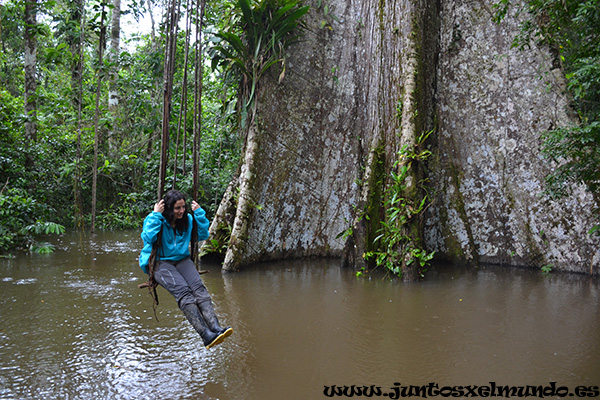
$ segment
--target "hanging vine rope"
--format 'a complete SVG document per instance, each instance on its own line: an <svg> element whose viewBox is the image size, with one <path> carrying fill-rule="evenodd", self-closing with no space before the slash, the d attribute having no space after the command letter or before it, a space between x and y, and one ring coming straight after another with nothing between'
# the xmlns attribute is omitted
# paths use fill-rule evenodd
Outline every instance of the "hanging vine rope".
<svg viewBox="0 0 600 400"><path fill-rule="evenodd" d="M200 145L202 123L202 93L203 85L202 81L203 77L202 36L202 31L203 19L205 8L205 0L200 0L200 7L196 7L195 46L195 51L196 55L194 72L195 74L194 97L194 120L193 143L193 182L192 193L193 199L197 201L199 189L199 158L198 154ZM197 231L194 220L194 227L192 231L192 248L191 253L193 261L197 263L198 249Z"/></svg>
<svg viewBox="0 0 600 400"><path fill-rule="evenodd" d="M168 159L169 139L169 131L171 108L171 103L173 88L173 79L175 67L176 42L178 26L180 4L179 0L171 0L169 3L169 16L167 22L167 32L165 46L163 93L162 133L160 165L159 166L158 199L163 198L166 175L166 171Z"/></svg>
<svg viewBox="0 0 600 400"><path fill-rule="evenodd" d="M180 0L172 0L169 4L169 17L167 27L167 32L164 67L164 88L161 153L159 172L158 195L159 200L163 197L168 159L170 114L177 41L178 24L180 11ZM199 6L196 7L195 38L194 91L193 142L193 177L192 198L197 201L199 189L199 150L201 134L202 106L202 88L203 68L202 45L202 29L205 6L205 0L201 0ZM181 109L177 133L177 149L179 145L179 133L183 117L184 133L187 114L187 73L189 46L189 39L191 28L190 7L192 2L188 0L186 4L186 42L184 76L181 101ZM193 218L191 255L193 260L197 262L198 247L196 222ZM173 188L175 188L177 171L177 164L175 160L175 168L173 172ZM152 276L154 265L150 265L150 276ZM184 136L184 144L187 139L187 135ZM184 149L183 154L184 161L186 154Z"/></svg>
<svg viewBox="0 0 600 400"><path fill-rule="evenodd" d="M182 176L186 175L187 131L187 99L188 93L187 89L189 52L191 24L190 11L191 0L186 0L186 31L185 54L183 74L181 94L181 98L180 102L181 106L178 123L176 139L173 173L173 188L175 188L177 179L177 164L181 127L183 123L183 138L182 161Z"/></svg>
<svg viewBox="0 0 600 400"><path fill-rule="evenodd" d="M169 16L167 20L167 32L165 44L164 74L163 89L163 102L162 125L161 152L159 171L159 176L157 196L158 200L163 198L166 176L166 169L168 160L169 138L169 131L171 108L171 100L173 88L173 83L177 30L180 4L179 0L171 0L169 4ZM156 290L158 284L154 277L154 272L158 263L158 254L162 240L162 227L153 245L148 267L148 272L149 278L147 282L138 286L140 289L147 286L154 301L154 314L156 319L156 307L159 303Z"/></svg>
<svg viewBox="0 0 600 400"><path fill-rule="evenodd" d="M196 201L199 187L199 159L198 154L201 136L202 123L202 93L203 85L202 81L203 75L203 69L202 44L201 40L203 19L205 4L205 0L200 0L201 4L196 10L196 26L195 51L196 55L195 62L195 82L194 105L194 123L193 160L193 196Z"/></svg>
<svg viewBox="0 0 600 400"><path fill-rule="evenodd" d="M178 23L180 15L180 0L171 0L169 4L169 15L167 27L167 35L165 49L162 129L161 154L159 170L158 199L163 198L168 159L169 139L169 131L175 64L175 54L177 45ZM194 66L194 106L193 129L193 179L192 198L196 201L199 188L199 159L198 155L201 133L202 105L201 97L202 93L203 63L202 50L202 29L205 6L205 0L201 0L196 6L195 25L195 42L194 47L196 56ZM187 118L187 91L189 50L191 26L192 26L190 9L194 4L189 0L186 3L186 37L182 92L181 97L181 107L177 130L175 157L173 175L173 188L175 188L177 177L177 159L179 147L180 132L182 125L184 131L182 159L183 163L183 173L185 174L185 162L187 138L186 122Z"/></svg>

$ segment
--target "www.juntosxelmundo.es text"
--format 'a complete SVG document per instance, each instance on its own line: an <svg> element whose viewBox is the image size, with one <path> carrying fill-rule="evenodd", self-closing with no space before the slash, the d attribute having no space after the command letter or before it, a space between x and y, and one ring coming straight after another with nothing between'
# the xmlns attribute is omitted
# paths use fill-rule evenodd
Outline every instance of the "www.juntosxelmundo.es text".
<svg viewBox="0 0 600 400"><path fill-rule="evenodd" d="M551 382L547 385L527 385L521 386L499 385L495 382L491 382L487 385L442 386L432 381L426 385L403 385L397 381L391 387L385 388L376 385L324 386L323 394L328 397L385 397L390 399L409 398L413 397L420 398L451 397L457 398L468 397L536 398L565 397L588 398L600 397L600 386L578 386L571 388L564 386L557 386L557 382Z"/></svg>

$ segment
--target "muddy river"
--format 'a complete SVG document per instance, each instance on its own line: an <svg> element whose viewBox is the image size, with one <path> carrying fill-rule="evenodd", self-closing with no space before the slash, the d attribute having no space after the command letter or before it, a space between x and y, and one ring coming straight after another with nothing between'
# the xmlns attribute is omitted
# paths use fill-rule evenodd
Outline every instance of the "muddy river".
<svg viewBox="0 0 600 400"><path fill-rule="evenodd" d="M95 234L69 234L53 240L57 250L49 255L19 255L13 259L0 259L0 399L309 399L348 398L354 389L376 398L395 398L418 388L427 398L489 396L507 390L546 390L547 398L600 395L600 290L598 278L492 266L468 268L435 265L420 284L405 284L379 274L358 278L350 270L339 268L339 260L309 260L263 264L235 274L221 274L218 265L202 264L207 273L202 275L222 322L235 328L234 334L219 346L207 351L168 293L159 287L159 305L155 311L148 290L136 288L146 277L136 264L141 241L137 232L112 232Z"/></svg>

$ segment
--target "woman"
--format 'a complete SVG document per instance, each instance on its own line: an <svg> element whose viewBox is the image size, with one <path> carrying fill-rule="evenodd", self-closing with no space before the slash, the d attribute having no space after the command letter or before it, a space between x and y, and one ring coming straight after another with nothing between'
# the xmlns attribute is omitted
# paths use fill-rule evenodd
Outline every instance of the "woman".
<svg viewBox="0 0 600 400"><path fill-rule="evenodd" d="M220 326L213 307L212 301L190 256L189 247L191 241L194 218L197 224L198 241L207 239L209 223L204 210L194 201L190 204L194 214L186 214L186 202L184 196L176 190L168 191L164 198L154 205L154 210L145 218L141 235L144 245L139 258L140 267L147 273L149 260L153 245L162 229L161 239L157 253L158 264L155 268L154 275L156 282L162 286L174 296L179 307L194 328L200 335L207 349L220 343L234 331L229 327L224 328Z"/></svg>

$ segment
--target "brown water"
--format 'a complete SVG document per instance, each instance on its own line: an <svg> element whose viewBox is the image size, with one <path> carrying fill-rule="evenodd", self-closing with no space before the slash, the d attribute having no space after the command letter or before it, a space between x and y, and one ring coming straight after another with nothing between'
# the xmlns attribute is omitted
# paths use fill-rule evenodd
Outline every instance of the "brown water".
<svg viewBox="0 0 600 400"><path fill-rule="evenodd" d="M323 399L329 386L374 385L388 395L397 384L453 386L482 385L546 385L554 381L572 391L579 385L600 386L600 300L598 279L575 275L552 274L547 276L535 271L493 267L474 269L436 266L422 283L408 284L383 279L383 275L357 279L351 271L339 268L337 260L315 260L273 263L235 274L221 275L217 266L202 265L211 271L203 276L222 321L234 327L235 333L222 345L206 351L168 293L159 289L158 323L147 291L136 288L145 278L136 261L140 242L138 233L104 233L93 236L67 235L56 241L57 249L51 256L23 255L11 260L0 260L0 399Z"/></svg>

